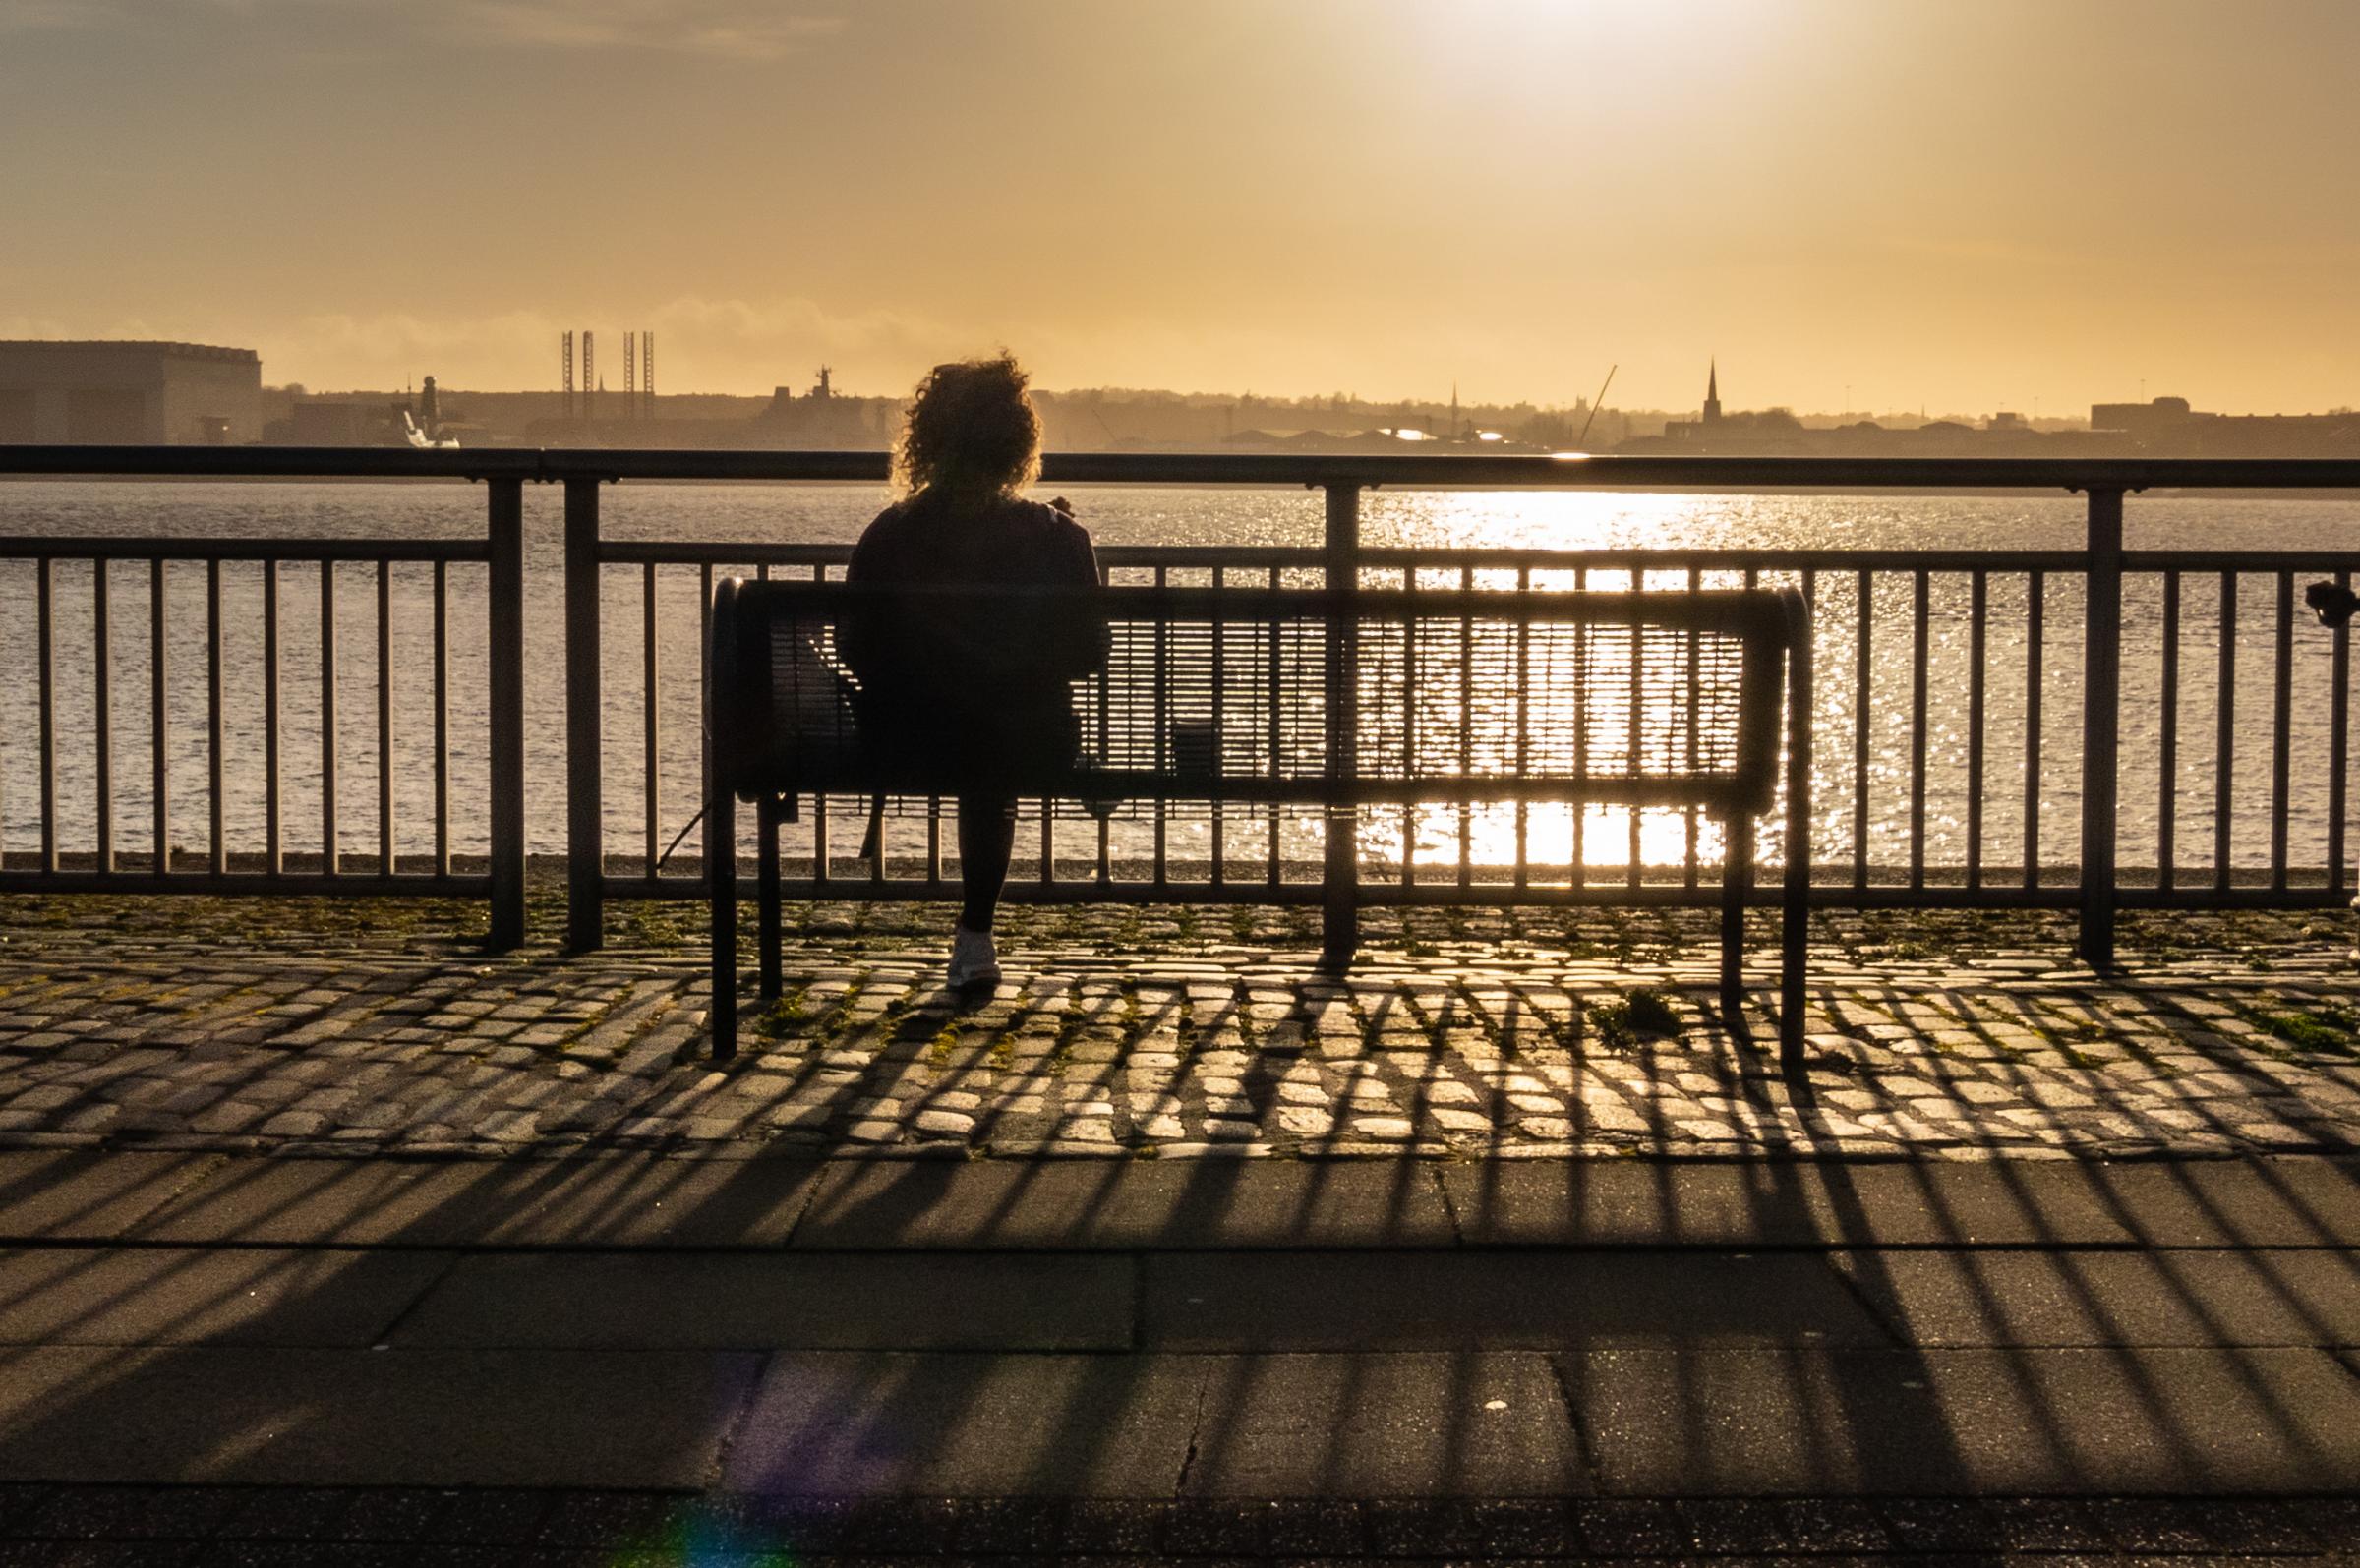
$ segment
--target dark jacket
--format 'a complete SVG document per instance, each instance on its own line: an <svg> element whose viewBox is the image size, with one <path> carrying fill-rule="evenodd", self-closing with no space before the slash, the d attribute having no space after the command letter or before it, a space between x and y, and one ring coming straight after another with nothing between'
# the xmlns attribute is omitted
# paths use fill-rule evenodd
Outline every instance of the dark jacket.
<svg viewBox="0 0 2360 1568"><path fill-rule="evenodd" d="M1070 683L1102 668L1107 640L1102 617L1087 604L983 593L974 596L885 595L848 619L841 650L862 688L859 710L862 736L873 763L905 786L934 792L1028 791L1072 767L1079 739ZM925 494L885 509L863 532L847 570L847 582L877 589L1097 589L1100 577L1089 534L1064 513L1043 503L996 498L965 502Z"/></svg>

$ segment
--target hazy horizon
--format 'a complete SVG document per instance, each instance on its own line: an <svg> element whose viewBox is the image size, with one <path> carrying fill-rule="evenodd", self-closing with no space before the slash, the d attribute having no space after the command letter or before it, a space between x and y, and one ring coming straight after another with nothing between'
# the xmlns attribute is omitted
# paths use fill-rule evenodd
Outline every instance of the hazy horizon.
<svg viewBox="0 0 2360 1568"><path fill-rule="evenodd" d="M0 336L159 336L256 347L273 383L554 387L561 328L595 328L606 384L620 388L623 331L653 328L664 390L762 393L829 362L846 389L894 395L934 360L1006 344L1049 386L1221 388L1260 393L1572 404L1619 362L1613 404L1689 410L1716 356L1730 406L2086 413L2089 403L2172 393L2223 412L2309 412L2358 403L2360 185L2344 116L2360 48L2360 8L2320 0L2230 7L2164 0L1994 1L1972 8L1680 0L1637 8L1581 0L1100 6L1077 0L873 0L856 7L741 0L421 0L397 9L337 0L15 0L0 11Z"/></svg>

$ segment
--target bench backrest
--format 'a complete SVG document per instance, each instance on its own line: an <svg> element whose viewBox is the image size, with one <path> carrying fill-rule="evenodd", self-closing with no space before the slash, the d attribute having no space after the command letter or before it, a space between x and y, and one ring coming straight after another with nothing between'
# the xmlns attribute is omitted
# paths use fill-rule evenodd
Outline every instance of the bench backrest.
<svg viewBox="0 0 2360 1568"><path fill-rule="evenodd" d="M1800 597L1788 589L1631 593L1109 588L1097 590L911 589L729 580L716 588L708 722L718 782L738 791L866 793L880 784L862 740L864 691L841 652L848 622L885 632L922 625L955 604L965 621L1003 626L1012 646L1084 616L1105 625L1105 667L1071 685L1083 752L1077 766L1044 759L1032 791L1071 798L1217 799L1337 804L1513 799L1700 806L1722 814L1763 812L1773 799L1787 659L1806 626ZM926 792L958 793L947 776Z"/></svg>

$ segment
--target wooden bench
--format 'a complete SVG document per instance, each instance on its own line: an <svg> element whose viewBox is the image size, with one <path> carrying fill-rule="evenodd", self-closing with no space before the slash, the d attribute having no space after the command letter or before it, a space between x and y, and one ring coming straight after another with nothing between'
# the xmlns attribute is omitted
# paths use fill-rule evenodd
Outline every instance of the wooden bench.
<svg viewBox="0 0 2360 1568"><path fill-rule="evenodd" d="M1104 626L1104 668L1071 687L1083 742L1078 760L1044 759L1014 792L1105 813L1126 802L1239 802L1322 807L1348 845L1359 807L1510 801L1699 809L1725 828L1721 999L1731 1028L1741 1033L1743 911L1753 887L1755 821L1777 800L1782 716L1787 719L1786 856L1780 1035L1789 1068L1800 1064L1809 853L1809 612L1794 591L1599 592L1113 588L1091 590L921 589L727 579L715 587L706 718L712 765L705 837L712 903L713 1041L717 1059L734 1054L737 1019L736 801L757 809L764 992L775 995L779 962L777 828L798 795L957 795L957 778L883 777L861 734L862 691L838 649L846 625L915 626L954 608L1023 640L1082 621Z"/></svg>

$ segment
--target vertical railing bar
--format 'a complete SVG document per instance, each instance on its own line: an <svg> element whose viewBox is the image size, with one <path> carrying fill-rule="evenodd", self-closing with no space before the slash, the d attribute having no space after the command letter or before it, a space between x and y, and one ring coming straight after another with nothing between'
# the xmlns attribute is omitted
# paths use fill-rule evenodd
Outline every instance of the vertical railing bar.
<svg viewBox="0 0 2360 1568"><path fill-rule="evenodd" d="M389 877L396 873L393 705L390 619L391 610L390 561L380 559L377 574L377 610L379 785L379 830L381 874Z"/></svg>
<svg viewBox="0 0 2360 1568"><path fill-rule="evenodd" d="M36 584L40 835L40 870L55 873L59 868L57 836L54 697L54 560L45 555L38 558Z"/></svg>
<svg viewBox="0 0 2360 1568"><path fill-rule="evenodd" d="M1352 962L1358 943L1360 807L1338 798L1337 789L1349 789L1360 777L1358 686L1359 682L1360 484L1331 482L1324 487L1322 575L1328 608L1323 650L1322 698L1326 722L1325 774L1329 792L1323 823L1323 894L1322 965L1339 969Z"/></svg>
<svg viewBox="0 0 2360 1568"><path fill-rule="evenodd" d="M160 878L169 874L171 858L169 836L169 745L167 700L168 657L166 595L166 562L160 556L150 562L149 628L150 652L150 709L152 798L152 874Z"/></svg>
<svg viewBox="0 0 2360 1568"><path fill-rule="evenodd" d="M2219 645L2217 655L2215 784L2213 822L2213 888L2218 894L2230 887L2232 846L2231 832L2235 754L2237 578L2234 571L2220 572Z"/></svg>
<svg viewBox="0 0 2360 1568"><path fill-rule="evenodd" d="M925 880L930 887L939 888L943 881L941 821L941 796L929 796L927 804L926 827L926 857Z"/></svg>
<svg viewBox="0 0 2360 1568"><path fill-rule="evenodd" d="M498 952L521 946L526 932L525 724L523 514L521 478L501 478L488 481L486 601L487 730L490 794L488 817L490 906L488 946Z"/></svg>
<svg viewBox="0 0 2360 1568"><path fill-rule="evenodd" d="M1816 734L1815 715L1806 706L1816 699L1807 689L1790 692L1789 747L1802 738L1807 754L1800 759L1788 758L1787 782L1800 778L1808 782L1816 763L1815 751L1811 751L1806 738ZM1816 665L1817 609L1817 570L1807 567L1800 573L1800 588L1806 610L1805 632L1810 641L1800 660L1791 662L1790 668L1807 670ZM1748 589L1758 586L1758 572L1749 566L1744 583ZM1797 815L1790 807L1787 812L1788 832L1792 830ZM1794 845L1782 842L1782 855L1794 856ZM1728 847L1725 842L1725 861Z"/></svg>
<svg viewBox="0 0 2360 1568"><path fill-rule="evenodd" d="M1966 885L1973 890L1982 886L1985 746L1988 588L1987 572L1977 569L1971 575L1970 635L1970 690L1967 740L1968 745Z"/></svg>
<svg viewBox="0 0 2360 1568"><path fill-rule="evenodd" d="M1418 619L1414 607L1418 573L1414 563L1403 569L1404 607L1403 620L1404 648L1403 699L1404 715L1404 766L1413 775L1418 771L1418 730L1419 697L1417 649ZM1401 805L1401 860L1398 879L1402 887L1414 886L1416 874L1415 859L1419 805L1413 801Z"/></svg>
<svg viewBox="0 0 2360 1568"><path fill-rule="evenodd" d="M2093 968L2104 973L2114 966L2119 825L2120 667L2124 492L2095 486L2089 490L2084 605L2083 734L2078 955Z"/></svg>
<svg viewBox="0 0 2360 1568"><path fill-rule="evenodd" d="M1110 647L1109 654L1091 678L1093 685L1096 720L1095 749L1102 766L1111 766L1113 758L1112 742L1114 686L1112 679L1114 660ZM1100 815L1095 822L1096 855L1095 876L1102 887L1111 882L1111 822L1108 816ZM1111 573L1102 562L1097 569L1098 585L1106 587Z"/></svg>
<svg viewBox="0 0 2360 1568"><path fill-rule="evenodd" d="M2331 637L2330 773L2327 856L2330 892L2343 894L2347 884L2345 864L2345 816L2348 788L2348 750L2350 723L2349 622L2343 619L2334 625ZM2334 579L2337 590L2349 592L2350 572L2340 570Z"/></svg>
<svg viewBox="0 0 2360 1568"><path fill-rule="evenodd" d="M602 559L600 530L600 480L575 473L562 481L566 797L566 943L576 953L594 952L603 946L604 836Z"/></svg>
<svg viewBox="0 0 2360 1568"><path fill-rule="evenodd" d="M2159 671L2160 689L2156 855L2158 888L2168 891L2174 886L2176 867L2176 798L2177 790L2181 573L2175 570L2164 571L2161 584Z"/></svg>
<svg viewBox="0 0 2360 1568"><path fill-rule="evenodd" d="M1210 698L1213 763L1216 778L1226 773L1223 759L1225 755L1224 669L1226 622L1216 610L1212 630ZM1210 883L1218 887L1224 880L1225 840L1224 836L1225 814L1223 801L1217 794L1212 801L1209 833ZM1211 586L1218 591L1226 586L1225 568L1216 564L1211 571Z"/></svg>
<svg viewBox="0 0 2360 1568"><path fill-rule="evenodd" d="M111 703L111 649L110 561L102 556L93 559L93 719L95 753L95 864L99 873L114 872L113 830Z"/></svg>
<svg viewBox="0 0 2360 1568"><path fill-rule="evenodd" d="M1587 884L1585 833L1588 805L1586 789L1589 771L1589 712L1591 692L1590 628L1586 621L1576 621L1574 628L1575 655L1574 754L1574 775L1579 786L1571 806L1569 882L1576 889ZM1588 567L1576 566L1573 585L1576 594L1588 591Z"/></svg>
<svg viewBox="0 0 2360 1568"><path fill-rule="evenodd" d="M714 567L705 562L699 568L699 632L698 637L699 688L697 712L700 716L710 711L709 694L711 682L710 653ZM712 799L712 755L711 738L700 719L697 728L699 739L699 802ZM708 864L702 867L700 886L711 888L714 866ZM706 835L706 842L712 842L712 835Z"/></svg>
<svg viewBox="0 0 2360 1568"><path fill-rule="evenodd" d="M2287 884L2288 827L2290 786L2293 579L2291 571L2281 569L2276 575L2273 715L2272 720L2272 778L2270 881L2272 891L2283 891Z"/></svg>
<svg viewBox="0 0 2360 1568"><path fill-rule="evenodd" d="M217 558L206 561L208 866L213 876L227 874L224 797L225 760L223 750L223 631L221 613L221 563Z"/></svg>
<svg viewBox="0 0 2360 1568"><path fill-rule="evenodd" d="M1472 774L1473 648L1473 617L1471 611L1462 610L1460 620L1458 714L1458 771L1462 779ZM1457 859L1457 885L1462 888L1471 887L1472 805L1462 794L1457 804L1458 854ZM1464 564L1459 568L1458 589L1462 595L1472 590L1472 567Z"/></svg>
<svg viewBox="0 0 2360 1568"><path fill-rule="evenodd" d="M1686 633L1686 708L1684 727L1684 765L1691 770L1696 769L1699 741L1699 710L1701 703L1701 633L1691 626ZM1693 890L1699 884L1699 816L1696 808L1692 805L1683 809L1684 847L1683 854L1683 885ZM1692 595L1703 590L1703 571L1692 565L1688 571L1688 589Z"/></svg>
<svg viewBox="0 0 2360 1568"><path fill-rule="evenodd" d="M1281 621L1274 614L1268 620L1267 680L1268 707L1268 772L1273 779L1281 776L1282 697ZM1268 829L1267 878L1268 886L1277 887L1281 881L1282 864L1280 856L1281 807L1274 800L1268 807ZM1268 570L1268 587L1274 592L1281 586L1280 569L1273 564Z"/></svg>
<svg viewBox="0 0 2360 1568"><path fill-rule="evenodd" d="M652 881L657 875L661 834L661 735L659 690L660 669L657 606L658 564L650 560L643 565L642 583L643 605L643 730L645 750L643 776L643 860L646 877Z"/></svg>
<svg viewBox="0 0 2360 1568"><path fill-rule="evenodd" d="M1635 621L1627 626L1629 640L1626 737L1626 771L1632 779L1640 776L1643 764L1643 688L1644 627ZM1643 812L1635 804L1627 809L1626 886L1635 889L1641 885ZM1645 590L1645 572L1635 570L1631 575L1633 590Z"/></svg>
<svg viewBox="0 0 2360 1568"><path fill-rule="evenodd" d="M1865 568L1857 573L1855 690L1855 753L1853 806L1854 888L1864 889L1868 881L1870 706L1872 698L1873 577Z"/></svg>
<svg viewBox="0 0 2360 1568"><path fill-rule="evenodd" d="M2043 691L2044 573L2036 570L2028 573L2025 722L2024 844L2023 886L2036 889L2039 883L2039 826L2041 780L2041 718Z"/></svg>
<svg viewBox="0 0 2360 1568"><path fill-rule="evenodd" d="M282 869L282 787L280 656L279 627L279 561L274 558L263 562L264 719L266 762L266 808L265 874L278 876Z"/></svg>
<svg viewBox="0 0 2360 1568"><path fill-rule="evenodd" d="M1157 774L1167 775L1171 766L1170 729L1171 726L1169 615L1158 613L1154 626L1153 681L1154 764ZM1168 802L1160 791L1152 802L1152 846L1150 873L1152 885L1160 889L1168 885ZM1109 854L1109 820L1102 815L1097 822L1099 873L1102 881L1107 878ZM1152 586L1159 591L1168 587L1167 567L1159 562L1152 570Z"/></svg>
<svg viewBox="0 0 2360 1568"><path fill-rule="evenodd" d="M336 643L334 588L335 561L324 558L319 561L320 581L322 808L322 875L331 877L339 874L336 797L337 710L336 699Z"/></svg>
<svg viewBox="0 0 2360 1568"><path fill-rule="evenodd" d="M1529 806L1523 783L1529 770L1531 614L1529 601L1531 590L1531 567L1528 562L1517 569L1517 593L1526 600L1517 618L1517 675L1515 696L1516 735L1515 771L1520 784L1514 807L1514 853L1513 882L1517 888L1529 887L1530 875L1528 847Z"/></svg>
<svg viewBox="0 0 2360 1568"><path fill-rule="evenodd" d="M449 800L449 733L447 606L447 562L436 560L433 575L433 736L435 822L434 874L444 879L451 875Z"/></svg>
<svg viewBox="0 0 2360 1568"><path fill-rule="evenodd" d="M1909 886L1921 890L1925 884L1928 718L1927 714L1930 639L1930 573L1922 568L1914 573L1913 602L1912 722L1910 777L1910 845Z"/></svg>

